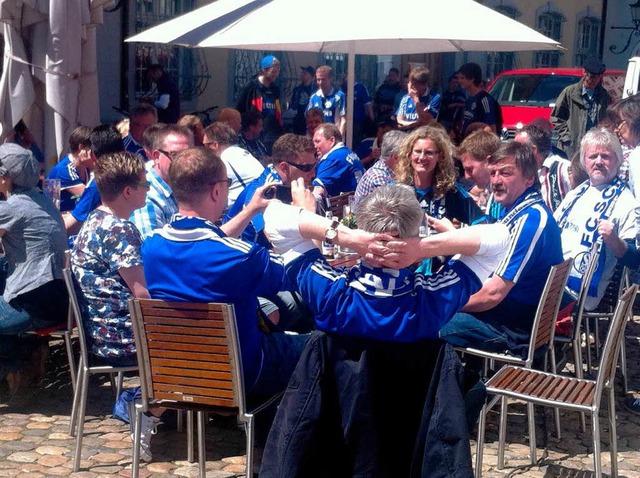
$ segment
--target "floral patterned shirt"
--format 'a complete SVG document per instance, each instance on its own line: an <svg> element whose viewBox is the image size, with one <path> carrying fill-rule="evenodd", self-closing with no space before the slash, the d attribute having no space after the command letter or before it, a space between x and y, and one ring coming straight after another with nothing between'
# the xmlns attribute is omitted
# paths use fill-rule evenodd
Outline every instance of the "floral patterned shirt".
<svg viewBox="0 0 640 478"><path fill-rule="evenodd" d="M75 278L80 289L78 297L83 314L83 326L92 353L102 358L118 358L136 354L132 327L128 307L128 300L133 296L118 269L143 265L140 252L141 242L140 234L132 222L120 218L99 209L91 212L78 234L72 254L72 268Z"/></svg>

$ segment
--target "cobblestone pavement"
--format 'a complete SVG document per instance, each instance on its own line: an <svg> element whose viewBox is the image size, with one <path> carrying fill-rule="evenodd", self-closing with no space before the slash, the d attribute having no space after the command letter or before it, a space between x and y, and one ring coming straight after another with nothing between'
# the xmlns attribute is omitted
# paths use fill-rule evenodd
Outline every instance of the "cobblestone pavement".
<svg viewBox="0 0 640 478"><path fill-rule="evenodd" d="M64 476L82 478L131 475L131 443L127 425L110 417L113 399L108 380L97 376L91 379L80 473L71 473L75 439L68 435L68 431L72 394L63 345L59 342L51 342L47 376L37 385L21 391L10 399L6 383L0 384L0 477L8 476L37 478L41 477ZM497 410L489 415L482 475L489 478L511 476L536 477L593 477L593 447L588 419L586 433L581 432L577 413L561 413L562 439L556 439L551 411L537 410L538 464L531 466L529 458L525 406L514 402L509 408L509 416L505 468L497 471ZM207 476L213 478L227 478L244 476L244 433L227 419L219 421L214 417L207 428ZM141 464L141 477L197 477L197 463L187 463L186 436L168 424L160 427L152 442L153 463ZM620 477L640 478L640 416L630 413L622 406L623 396L618 386L617 400L619 461ZM640 346L637 339L627 339L631 389L637 393L640 388ZM610 470L608 427L605 411L601 420L602 457L605 474ZM627 328L627 335L640 336L640 317ZM475 454L475 440L470 445ZM602 407L606 411L606 399Z"/></svg>

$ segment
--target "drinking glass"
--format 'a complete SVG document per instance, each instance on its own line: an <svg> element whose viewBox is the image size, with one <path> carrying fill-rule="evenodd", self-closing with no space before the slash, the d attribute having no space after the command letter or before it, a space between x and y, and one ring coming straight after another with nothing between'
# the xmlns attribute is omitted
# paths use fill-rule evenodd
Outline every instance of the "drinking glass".
<svg viewBox="0 0 640 478"><path fill-rule="evenodd" d="M43 191L45 196L51 199L51 200L58 209L60 209L60 199L61 183L60 179L45 179L43 185Z"/></svg>

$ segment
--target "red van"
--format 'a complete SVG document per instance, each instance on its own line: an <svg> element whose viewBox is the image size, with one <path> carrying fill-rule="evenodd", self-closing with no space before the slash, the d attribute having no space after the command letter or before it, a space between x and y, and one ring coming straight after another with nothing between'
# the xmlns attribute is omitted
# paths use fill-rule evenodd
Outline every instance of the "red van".
<svg viewBox="0 0 640 478"><path fill-rule="evenodd" d="M504 71L497 76L488 87L488 92L501 104L503 120L502 139L513 139L517 130L535 118L540 117L550 120L551 111L560 92L566 87L579 81L583 74L583 68L530 68ZM603 79L603 85L615 99L621 98L625 79L625 72L621 70L607 70Z"/></svg>

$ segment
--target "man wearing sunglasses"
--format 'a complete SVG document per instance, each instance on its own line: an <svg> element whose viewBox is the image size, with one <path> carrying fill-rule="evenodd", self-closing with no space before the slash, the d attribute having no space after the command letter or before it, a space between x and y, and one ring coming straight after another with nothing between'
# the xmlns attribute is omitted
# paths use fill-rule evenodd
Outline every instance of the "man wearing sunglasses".
<svg viewBox="0 0 640 478"><path fill-rule="evenodd" d="M170 221L172 216L178 212L178 206L170 185L169 176L169 169L172 162L180 151L193 146L194 141L192 132L186 127L170 124L163 127L156 135L151 159L153 163L151 167L147 169L146 178L150 185L146 196L145 205L132 213L130 220L137 226L143 241L152 234L154 230L161 228Z"/></svg>
<svg viewBox="0 0 640 478"><path fill-rule="evenodd" d="M602 62L595 58L591 58L586 60L583 66L583 78L577 83L566 87L559 95L551 114L551 120L558 134L558 147L564 151L570 158L579 147L583 135L595 126L604 118L607 108L613 101L606 89L602 86L602 81L606 67Z"/></svg>
<svg viewBox="0 0 640 478"><path fill-rule="evenodd" d="M290 186L292 181L303 177L306 184L310 184L315 176L317 162L314 155L315 149L311 139L304 136L289 133L282 136L274 143L271 156L272 162L257 179L253 180L240 194L237 200L228 211L223 221L225 223L238 214L251 200L257 188L269 183L280 183L286 186ZM246 241L259 244L270 249L271 244L263 232L264 224L262 213L258 213L252 220L243 232L242 237Z"/></svg>

